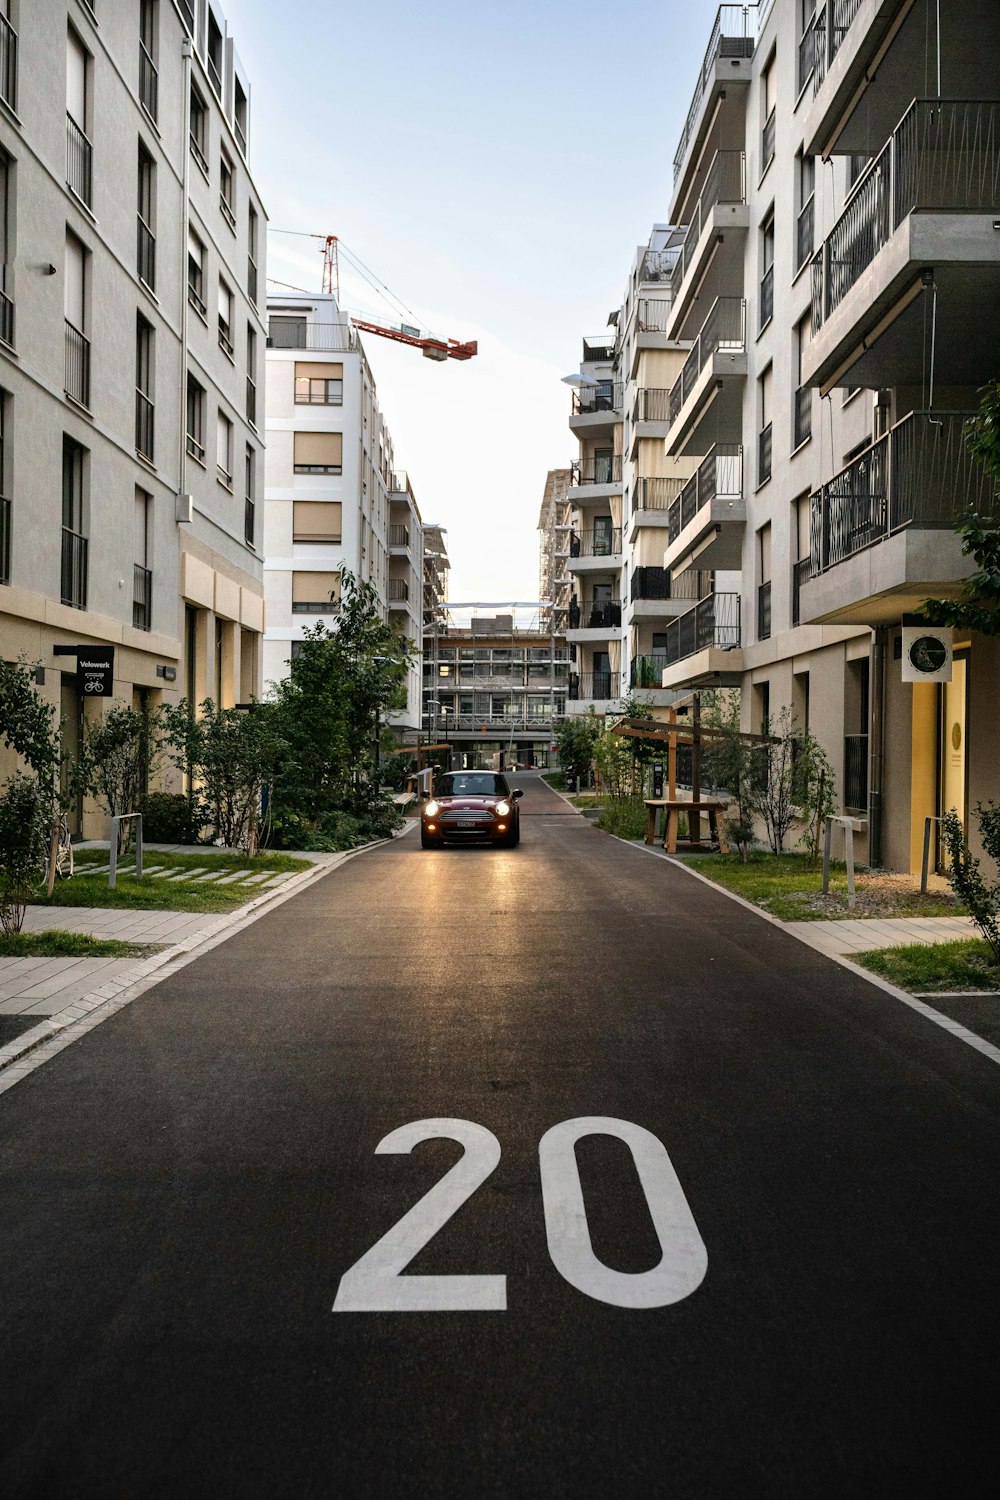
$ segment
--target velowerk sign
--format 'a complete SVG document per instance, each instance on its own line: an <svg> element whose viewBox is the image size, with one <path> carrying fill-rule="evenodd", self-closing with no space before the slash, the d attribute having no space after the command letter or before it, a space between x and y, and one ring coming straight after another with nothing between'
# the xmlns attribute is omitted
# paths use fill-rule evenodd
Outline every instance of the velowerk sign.
<svg viewBox="0 0 1000 1500"><path fill-rule="evenodd" d="M81 698L112 696L113 690L114 656L114 647L92 647L80 646L77 650L77 691Z"/></svg>
<svg viewBox="0 0 1000 1500"><path fill-rule="evenodd" d="M902 626L902 682L949 682L952 678L952 632L951 628L922 625Z"/></svg>

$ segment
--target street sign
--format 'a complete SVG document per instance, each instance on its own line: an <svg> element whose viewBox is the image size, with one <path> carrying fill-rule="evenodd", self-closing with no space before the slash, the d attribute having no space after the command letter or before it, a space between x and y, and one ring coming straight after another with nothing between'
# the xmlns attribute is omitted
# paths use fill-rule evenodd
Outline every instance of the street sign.
<svg viewBox="0 0 1000 1500"><path fill-rule="evenodd" d="M88 647L80 645L77 649L77 693L82 698L111 696L113 691L114 659L114 647Z"/></svg>
<svg viewBox="0 0 1000 1500"><path fill-rule="evenodd" d="M660 799L663 797L664 775L664 766L662 762L654 762L652 767L653 787L653 799Z"/></svg>

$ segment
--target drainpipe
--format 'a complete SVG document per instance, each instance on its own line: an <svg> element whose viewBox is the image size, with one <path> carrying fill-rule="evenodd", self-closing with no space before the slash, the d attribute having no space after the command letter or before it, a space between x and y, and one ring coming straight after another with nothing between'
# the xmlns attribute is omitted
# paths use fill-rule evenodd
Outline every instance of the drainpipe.
<svg viewBox="0 0 1000 1500"><path fill-rule="evenodd" d="M183 78L182 115L182 252L180 260L180 337L181 346L179 404L178 497L186 493L186 429L187 357L189 330L189 309L187 291L187 268L190 191L190 161L189 134L193 44L190 38L186 37L182 40ZM180 521L179 498L177 517Z"/></svg>
<svg viewBox="0 0 1000 1500"><path fill-rule="evenodd" d="M883 863L884 759L886 678L889 631L883 624L875 629L871 653L870 679L869 814L869 864L873 867L881 867Z"/></svg>

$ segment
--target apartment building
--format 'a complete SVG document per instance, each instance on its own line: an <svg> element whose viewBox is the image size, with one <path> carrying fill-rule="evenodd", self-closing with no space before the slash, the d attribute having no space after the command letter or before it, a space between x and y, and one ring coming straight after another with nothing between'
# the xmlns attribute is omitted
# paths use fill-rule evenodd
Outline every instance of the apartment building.
<svg viewBox="0 0 1000 1500"><path fill-rule="evenodd" d="M262 377L264 331L257 304L263 287L265 215L247 164L250 88L218 5L146 0L129 6L8 0L0 9L0 231L4 237L0 297L0 632L4 656L37 660L42 691L64 716L69 750L78 738L84 714L98 716L112 699L81 699L74 647L114 649L114 699L149 707L184 694L234 704L259 690L263 595L255 488L262 453L254 396Z"/></svg>
<svg viewBox="0 0 1000 1500"><path fill-rule="evenodd" d="M662 558L673 579L703 565L738 567L669 627L662 683L669 688L739 687L748 730L786 706L820 739L832 761L843 808L856 817L857 850L894 869L919 869L925 819L1000 791L993 708L1000 683L998 643L974 635L956 640L950 682L904 682L901 627L925 597L951 594L970 570L951 528L963 509L996 507L995 496L961 444L963 414L975 408L977 387L996 374L1000 336L1000 146L1000 85L996 70L1000 9L990 0L775 0L771 5L719 7L676 154L671 214L682 244L671 274L666 333L689 351L669 393L665 453L693 466Z"/></svg>
<svg viewBox="0 0 1000 1500"><path fill-rule="evenodd" d="M268 299L265 519L264 532L267 626L264 645L264 679L280 680L306 631L318 621L331 624L338 615L343 570L374 587L385 619L394 624L414 646L414 660L407 681L407 705L389 720L402 732L419 729L421 708L424 571L423 524L408 476L394 467L392 439L378 403L376 385L359 336L331 294L289 294Z"/></svg>

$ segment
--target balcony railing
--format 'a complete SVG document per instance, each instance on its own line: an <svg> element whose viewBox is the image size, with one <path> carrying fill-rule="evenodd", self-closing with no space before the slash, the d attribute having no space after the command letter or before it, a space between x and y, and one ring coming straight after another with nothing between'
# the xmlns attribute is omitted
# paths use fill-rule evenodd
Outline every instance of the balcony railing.
<svg viewBox="0 0 1000 1500"><path fill-rule="evenodd" d="M761 176L773 160L775 153L776 131L776 108L773 106L761 131Z"/></svg>
<svg viewBox="0 0 1000 1500"><path fill-rule="evenodd" d="M303 349L347 352L357 348L357 336L351 324L341 323L331 324L309 323L304 319L289 319L271 318L268 322L267 347L283 349Z"/></svg>
<svg viewBox="0 0 1000 1500"><path fill-rule="evenodd" d="M609 335L602 335L595 338L583 338L582 362L587 363L597 363L610 362L614 359L615 346L613 336Z"/></svg>
<svg viewBox="0 0 1000 1500"><path fill-rule="evenodd" d="M88 576L88 538L68 528L62 528L61 583L61 602L65 605L82 609L87 608Z"/></svg>
<svg viewBox="0 0 1000 1500"><path fill-rule="evenodd" d="M570 675L567 691L567 696L570 701L581 701L585 702L613 700L619 698L619 674L606 671Z"/></svg>
<svg viewBox="0 0 1000 1500"><path fill-rule="evenodd" d="M605 557L620 556L622 552L622 530L615 528L596 528L581 532L571 531L570 536L570 556L574 558L583 557Z"/></svg>
<svg viewBox="0 0 1000 1500"><path fill-rule="evenodd" d="M757 640L767 640L771 634L771 582L768 580L759 585L757 591Z"/></svg>
<svg viewBox="0 0 1000 1500"><path fill-rule="evenodd" d="M762 330L773 317L774 299L774 269L772 264L765 271L760 283L759 314L759 329Z"/></svg>
<svg viewBox="0 0 1000 1500"><path fill-rule="evenodd" d="M643 283L670 282L680 253L679 247L674 246L660 250L646 249L639 271L639 281Z"/></svg>
<svg viewBox="0 0 1000 1500"><path fill-rule="evenodd" d="M248 299L255 308L257 304L258 284L258 269L255 261L252 255L248 255L247 286Z"/></svg>
<svg viewBox="0 0 1000 1500"><path fill-rule="evenodd" d="M864 734L845 735L844 750L843 804L845 812L866 817L868 811L868 788L869 784L868 767L868 752L869 736Z"/></svg>
<svg viewBox="0 0 1000 1500"><path fill-rule="evenodd" d="M667 298L640 298L637 303L636 322L636 333L666 333L673 301Z"/></svg>
<svg viewBox="0 0 1000 1500"><path fill-rule="evenodd" d="M696 570L688 569L672 575L671 584L671 598L697 602L714 592L715 574L710 570Z"/></svg>
<svg viewBox="0 0 1000 1500"><path fill-rule="evenodd" d="M670 509L668 525L668 539L673 542L704 506L708 505L716 498L743 499L743 445L715 445L704 458L695 474L688 479Z"/></svg>
<svg viewBox="0 0 1000 1500"><path fill-rule="evenodd" d="M145 393L136 388L136 422L135 443L137 452L152 463L154 454L154 404Z"/></svg>
<svg viewBox="0 0 1000 1500"><path fill-rule="evenodd" d="M745 154L742 150L717 150L709 165L702 191L691 215L671 280L673 296L676 301L681 286L691 267L702 232L717 204L733 205L746 203Z"/></svg>
<svg viewBox="0 0 1000 1500"><path fill-rule="evenodd" d="M814 24L813 55L813 96L818 92L851 24L861 7L862 0L827 0L817 12Z"/></svg>
<svg viewBox="0 0 1000 1500"><path fill-rule="evenodd" d="M758 434L758 463L757 482L758 486L764 484L771 478L772 468L772 437L773 433L772 424L768 423Z"/></svg>
<svg viewBox="0 0 1000 1500"><path fill-rule="evenodd" d="M683 480L673 477L643 477L636 480L632 495L632 515L642 510L659 511L669 511L683 487Z"/></svg>
<svg viewBox="0 0 1000 1500"><path fill-rule="evenodd" d="M12 510L10 498L0 496L0 583L9 585L10 579L11 555L11 524Z"/></svg>
<svg viewBox="0 0 1000 1500"><path fill-rule="evenodd" d="M813 329L817 331L845 297L903 221L915 209L994 213L1000 200L1000 101L919 100L914 100L888 142L859 179L852 198L813 261L812 314Z"/></svg>
<svg viewBox="0 0 1000 1500"><path fill-rule="evenodd" d="M247 495L244 504L244 538L247 545L253 548L255 547L255 501Z"/></svg>
<svg viewBox="0 0 1000 1500"><path fill-rule="evenodd" d="M960 514L973 510L992 526L1000 522L1000 502L987 471L967 453L962 430L970 413L912 413L867 448L811 497L810 514L811 576L817 575L911 524L930 530L951 530Z"/></svg>
<svg viewBox="0 0 1000 1500"><path fill-rule="evenodd" d="M633 424L641 421L665 423L668 419L670 390L665 388L640 388L636 393L632 416Z"/></svg>
<svg viewBox="0 0 1000 1500"><path fill-rule="evenodd" d="M406 526L401 524L394 523L389 525L389 542L390 546L402 547L408 547L410 541L409 532Z"/></svg>
<svg viewBox="0 0 1000 1500"><path fill-rule="evenodd" d="M810 577L811 559L807 557L798 561L793 565L792 576L792 597L791 622L794 627L800 624L800 596L802 584Z"/></svg>
<svg viewBox="0 0 1000 1500"><path fill-rule="evenodd" d="M587 629L600 630L618 628L621 624L621 599L591 599L582 601L574 598L570 602L568 614L568 628L572 630Z"/></svg>
<svg viewBox="0 0 1000 1500"><path fill-rule="evenodd" d="M257 416L257 391L256 382L249 374L246 379L246 410L247 420L252 426L256 426Z"/></svg>
<svg viewBox="0 0 1000 1500"><path fill-rule="evenodd" d="M799 387L795 394L794 403L793 430L793 449L797 448L811 436L812 430L812 402L813 392L811 387Z"/></svg>
<svg viewBox="0 0 1000 1500"><path fill-rule="evenodd" d="M622 410L623 390L622 384L617 382L601 382L597 385L583 387L573 392L572 403L572 415L588 415L601 412L614 412Z"/></svg>
<svg viewBox="0 0 1000 1500"><path fill-rule="evenodd" d="M697 603L694 608L671 622L666 631L667 641L664 651L667 667L709 647L732 649L740 646L740 595L736 593L713 593Z"/></svg>
<svg viewBox="0 0 1000 1500"><path fill-rule="evenodd" d="M718 352L735 354L745 352L746 303L744 299L735 297L720 297L715 300L684 364L682 372L671 391L669 414L670 422L675 421L707 362Z"/></svg>
<svg viewBox="0 0 1000 1500"><path fill-rule="evenodd" d="M14 347L14 301L4 292L0 292L0 339L10 347Z"/></svg>
<svg viewBox="0 0 1000 1500"><path fill-rule="evenodd" d="M90 207L92 200L92 144L79 124L67 112L67 185L86 206Z"/></svg>
<svg viewBox="0 0 1000 1500"><path fill-rule="evenodd" d="M158 75L157 70L144 44L140 40L139 86L140 102L153 121L157 119L158 96Z"/></svg>
<svg viewBox="0 0 1000 1500"><path fill-rule="evenodd" d="M669 570L661 566L650 565L634 567L631 572L630 585L630 600L667 600L672 597L671 578Z"/></svg>
<svg viewBox="0 0 1000 1500"><path fill-rule="evenodd" d="M222 85L220 63L209 50L206 58L208 73L215 92L221 99Z"/></svg>
<svg viewBox="0 0 1000 1500"><path fill-rule="evenodd" d="M814 13L810 18L800 39L798 49L798 65L797 84L798 92L801 93L814 69L814 55L816 36L815 28L816 24L816 18Z"/></svg>
<svg viewBox="0 0 1000 1500"><path fill-rule="evenodd" d="M798 214L796 226L796 271L801 270L814 253L815 245L814 231L815 209L815 194L811 193Z"/></svg>
<svg viewBox="0 0 1000 1500"><path fill-rule="evenodd" d="M150 290L155 290L155 254L156 242L154 236L142 217L137 216L137 269L139 277Z"/></svg>
<svg viewBox="0 0 1000 1500"><path fill-rule="evenodd" d="M717 57L734 59L752 57L756 38L758 11L757 5L723 4L719 8L703 61L696 82L691 102L674 160L674 181L678 177L694 128L701 103Z"/></svg>
<svg viewBox="0 0 1000 1500"><path fill-rule="evenodd" d="M0 16L0 97L11 109L16 111L17 103L17 34L6 17Z"/></svg>
<svg viewBox="0 0 1000 1500"><path fill-rule="evenodd" d="M404 579L389 578L388 583L388 593L387 597L390 602L407 602L409 598L409 589L408 582Z"/></svg>
<svg viewBox="0 0 1000 1500"><path fill-rule="evenodd" d="M630 665L629 684L630 688L657 688L661 687L662 673L667 664L667 658L665 652L655 652L639 655L633 658Z"/></svg>
<svg viewBox="0 0 1000 1500"><path fill-rule="evenodd" d="M65 393L84 407L90 408L90 340L70 322L65 320Z"/></svg>
<svg viewBox="0 0 1000 1500"><path fill-rule="evenodd" d="M149 631L151 627L152 572L142 565L134 564L133 575L133 628Z"/></svg>
<svg viewBox="0 0 1000 1500"><path fill-rule="evenodd" d="M292 613L299 614L311 614L336 616L340 614L341 606L341 599L333 599L328 596L325 600L306 601L298 600L292 600Z"/></svg>
<svg viewBox="0 0 1000 1500"><path fill-rule="evenodd" d="M571 479L574 486L620 484L622 479L622 454L611 454L573 463Z"/></svg>

